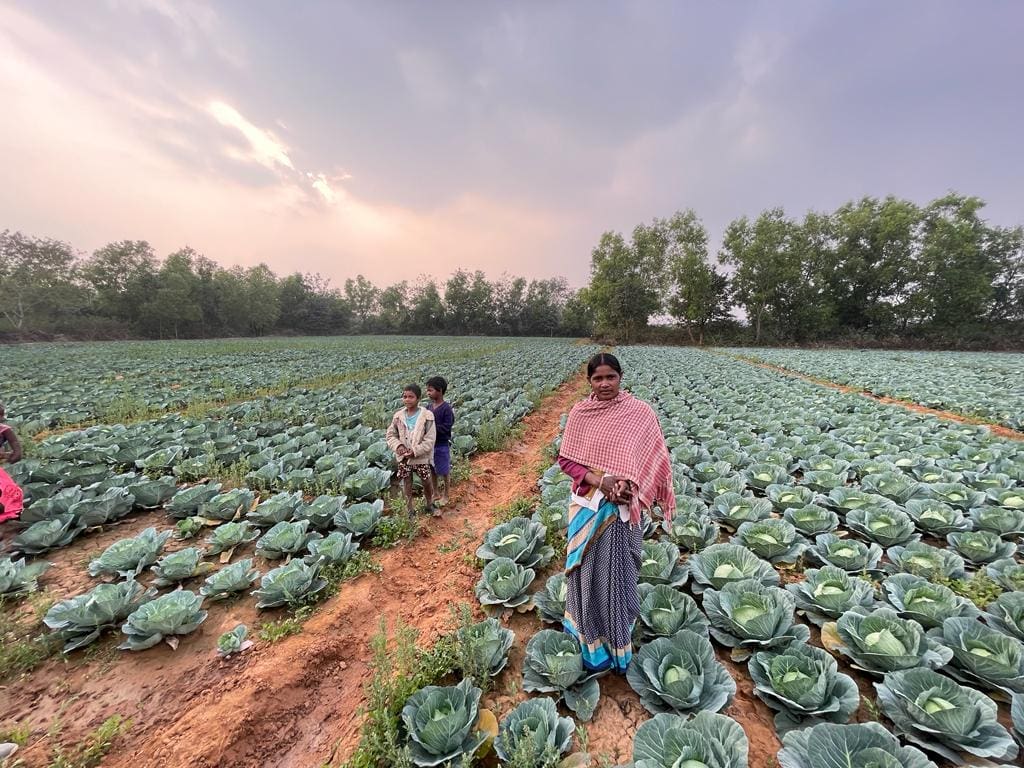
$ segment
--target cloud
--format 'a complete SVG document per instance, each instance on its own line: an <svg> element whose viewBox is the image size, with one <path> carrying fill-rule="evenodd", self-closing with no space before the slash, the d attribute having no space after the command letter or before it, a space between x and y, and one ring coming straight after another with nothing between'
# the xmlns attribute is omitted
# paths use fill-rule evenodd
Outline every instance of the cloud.
<svg viewBox="0 0 1024 768"><path fill-rule="evenodd" d="M222 101L214 100L207 107L211 115L222 125L237 129L248 142L250 151L246 156L250 159L271 170L282 168L294 171L295 167L288 154L288 149L272 132L259 128L244 117L233 107ZM229 155L234 152L234 148L228 148Z"/></svg>

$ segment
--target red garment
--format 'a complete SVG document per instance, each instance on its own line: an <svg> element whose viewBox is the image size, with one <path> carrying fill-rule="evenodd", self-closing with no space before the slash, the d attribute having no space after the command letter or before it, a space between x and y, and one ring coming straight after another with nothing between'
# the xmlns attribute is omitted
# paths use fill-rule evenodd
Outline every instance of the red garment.
<svg viewBox="0 0 1024 768"><path fill-rule="evenodd" d="M589 471L587 467L564 457L560 455L558 458L558 463L563 472L573 480L573 492L579 495L585 495L590 491L590 486L586 484L585 479L587 472Z"/></svg>
<svg viewBox="0 0 1024 768"><path fill-rule="evenodd" d="M657 416L649 405L627 393L621 391L613 400L601 401L592 396L576 404L570 412L560 447L560 455L573 462L630 480L638 488L629 507L632 522L640 523L642 509L649 508L656 502L661 506L666 519L670 519L675 506L671 462Z"/></svg>
<svg viewBox="0 0 1024 768"><path fill-rule="evenodd" d="M0 522L4 522L8 520L17 518L20 514L23 508L23 492L19 487L1 467L0 469L0 506L2 506L2 510L0 510Z"/></svg>

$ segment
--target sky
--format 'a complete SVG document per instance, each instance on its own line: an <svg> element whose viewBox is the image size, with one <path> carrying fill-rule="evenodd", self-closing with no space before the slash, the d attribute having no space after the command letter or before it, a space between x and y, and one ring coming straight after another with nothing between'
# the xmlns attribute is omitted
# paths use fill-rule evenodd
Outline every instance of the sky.
<svg viewBox="0 0 1024 768"><path fill-rule="evenodd" d="M147 239L161 256L187 245L224 265L267 263L276 273L318 272L337 285L360 272L381 285L428 274L443 278L458 268L587 283L591 250L605 230L628 232L637 224L693 207L717 243L729 220L779 205L796 217L865 196L898 195L924 204L952 189L984 198L991 222L1024 224L1024 149L1021 144L1024 5L1011 0L947 1L631 1L415 2L120 0L0 0L0 228L64 240L86 253L120 239Z"/></svg>

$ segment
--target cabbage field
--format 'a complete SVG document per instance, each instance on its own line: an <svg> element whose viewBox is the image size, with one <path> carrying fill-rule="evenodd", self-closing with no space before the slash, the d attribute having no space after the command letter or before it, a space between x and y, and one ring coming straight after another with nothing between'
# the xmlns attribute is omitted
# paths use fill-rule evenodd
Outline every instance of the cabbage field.
<svg viewBox="0 0 1024 768"><path fill-rule="evenodd" d="M98 647L112 649L107 664L165 665L191 648L242 661L236 667L203 666L202 693L229 678L235 688L262 667L252 659L254 641L272 670L276 646L235 621L207 637L204 626L240 612L275 617L351 588L335 579L397 523L390 502L395 467L382 435L405 382L440 373L452 381L456 462L481 466L436 531L401 546L380 577L400 603L473 603L476 617L459 628L455 666L410 693L393 712L402 765L631 766L635 768L816 768L821 765L873 768L1019 764L1024 722L1024 440L761 367L730 352L650 347L619 347L627 388L655 406L673 457L677 507L674 518L647 517L633 664L624 680L586 674L574 638L559 631L566 596L562 561L569 481L552 462L559 416L583 390L579 365L597 348L564 340L352 339L27 346L10 351L19 375L0 396L28 443L29 456L9 469L31 500L0 555L0 608L7 647L46 647L86 666ZM944 355L756 350L741 355L874 392L865 379L840 381L843 360L878 355L877 375L892 374L902 388L891 395L932 405L953 386ZM960 381L965 404L973 377L988 378L988 389L963 411L1012 425L1014 356L965 355ZM24 716L41 733L33 670L10 653L3 670L19 675L17 703L0 717ZM164 725L141 722L138 744L115 765L175 764L175 739L153 754L146 740ZM535 488L511 516L473 512L517 477ZM513 425L540 416L548 420L536 455L523 453ZM228 704L220 730L230 732L255 718ZM252 756L218 754L209 765L257 765ZM284 696L261 677L254 690L262 702ZM459 578L420 587L419 569ZM350 754L318 751L318 761L339 767ZM314 701L336 686L329 677L302 698ZM267 765L294 728L260 754ZM38 611L38 637L17 625ZM332 668L317 657L313 686ZM366 663L360 646L346 664ZM621 713L643 713L623 727Z"/></svg>
<svg viewBox="0 0 1024 768"><path fill-rule="evenodd" d="M1017 430L1024 428L1024 355L1007 353L921 352L864 350L819 350L731 349L729 353L742 355L811 376L879 395L907 401L923 406L976 417Z"/></svg>

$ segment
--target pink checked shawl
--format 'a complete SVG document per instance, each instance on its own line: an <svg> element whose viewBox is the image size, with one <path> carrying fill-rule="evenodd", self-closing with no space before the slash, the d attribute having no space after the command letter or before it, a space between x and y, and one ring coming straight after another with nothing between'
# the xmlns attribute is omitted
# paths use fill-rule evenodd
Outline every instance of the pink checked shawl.
<svg viewBox="0 0 1024 768"><path fill-rule="evenodd" d="M570 412L558 453L567 459L604 472L631 480L638 490L630 507L631 521L639 523L642 509L649 509L655 502L659 503L667 519L671 518L675 502L670 458L657 417L650 405L621 390L614 399L603 401L591 397L576 404Z"/></svg>

